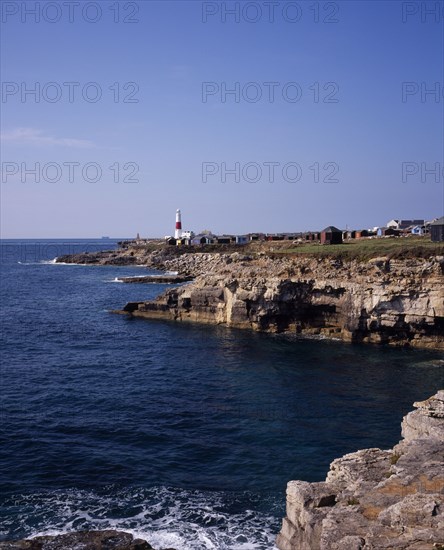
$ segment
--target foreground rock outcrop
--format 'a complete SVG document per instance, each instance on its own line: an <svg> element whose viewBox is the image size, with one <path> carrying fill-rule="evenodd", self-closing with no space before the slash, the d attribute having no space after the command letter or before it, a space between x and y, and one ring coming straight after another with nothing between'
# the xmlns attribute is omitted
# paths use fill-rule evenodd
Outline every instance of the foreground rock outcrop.
<svg viewBox="0 0 444 550"><path fill-rule="evenodd" d="M282 550L444 550L444 390L440 390L436 395L425 401L413 404L418 409L404 417L402 424L402 441L391 450L368 449L349 454L333 461L325 482L311 483L300 481L289 481L287 488L287 514L277 539L277 547Z"/></svg>
<svg viewBox="0 0 444 550"><path fill-rule="evenodd" d="M132 316L227 325L225 326L272 332L289 332L308 335L318 335L356 342L365 342L438 349L444 349L444 257L402 259L376 258L366 261L316 257L290 257L272 258L266 255L251 256L239 253L226 254L190 254L163 260L163 267L196 277L194 283L169 290L154 301L134 302L126 305L122 310Z"/></svg>
<svg viewBox="0 0 444 550"><path fill-rule="evenodd" d="M0 542L0 550L155 550L148 542L141 539L136 539L129 533L112 530L105 531L84 531L52 536L41 536L30 539L15 541ZM164 549L167 550L175 550L173 549Z"/></svg>

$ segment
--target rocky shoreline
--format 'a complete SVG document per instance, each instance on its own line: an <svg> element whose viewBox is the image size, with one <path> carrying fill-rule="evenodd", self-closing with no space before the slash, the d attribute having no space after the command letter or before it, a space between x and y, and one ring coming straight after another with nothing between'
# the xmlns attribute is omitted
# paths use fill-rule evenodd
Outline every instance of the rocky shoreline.
<svg viewBox="0 0 444 550"><path fill-rule="evenodd" d="M380 257L363 260L316 256L273 256L262 252L246 254L241 252L182 252L173 247L158 247L154 249L131 247L116 251L71 256L58 258L58 262L109 265L140 265L165 271L176 272L180 281L195 278L192 283L168 290L154 301L131 302L118 311L135 317L224 325L229 327L268 332L285 332L309 336L317 335L347 341L444 350L444 256L436 256L399 259Z"/></svg>
<svg viewBox="0 0 444 550"><path fill-rule="evenodd" d="M263 253L247 254L239 251L184 253L164 248L146 251L130 247L118 251L61 257L58 262L98 265L140 265L164 271L177 272L179 278L194 278L192 282L168 290L155 300L129 303L119 312L132 316L214 324L270 332L291 332L304 335L321 335L353 342L383 343L421 348L444 349L444 256L399 259L380 257L363 260L308 256L276 258ZM405 415L402 424L402 440L391 450L367 449L348 454L333 461L325 482L289 481L287 488L287 511L276 544L280 550L444 550L444 389L431 398L414 404L417 410ZM85 531L76 533L0 543L0 550L56 550L80 548L84 550L154 550L148 542L119 531Z"/></svg>
<svg viewBox="0 0 444 550"><path fill-rule="evenodd" d="M392 450L368 449L349 454L333 461L325 482L311 483L300 481L289 481L287 488L287 514L277 539L277 547L283 550L444 550L444 390L440 390L436 395L422 402L414 403L417 410L405 415L402 424L402 440Z"/></svg>
<svg viewBox="0 0 444 550"><path fill-rule="evenodd" d="M302 481L290 481L287 486L287 500L286 515L275 543L280 550L444 550L444 390L440 390L426 401L413 403L417 410L407 413L402 422L402 440L390 450L374 448L357 451L334 460L324 482L310 483ZM30 539L0 542L0 550L155 550L148 542L121 531L108 530L104 531L82 531L53 536L40 536Z"/></svg>
<svg viewBox="0 0 444 550"><path fill-rule="evenodd" d="M24 539L16 541L12 541L0 542L0 550L155 550L149 543L141 539L136 539L129 533L113 530L107 530L103 531L83 531L51 536L41 536L30 539ZM171 547L162 550L174 550Z"/></svg>

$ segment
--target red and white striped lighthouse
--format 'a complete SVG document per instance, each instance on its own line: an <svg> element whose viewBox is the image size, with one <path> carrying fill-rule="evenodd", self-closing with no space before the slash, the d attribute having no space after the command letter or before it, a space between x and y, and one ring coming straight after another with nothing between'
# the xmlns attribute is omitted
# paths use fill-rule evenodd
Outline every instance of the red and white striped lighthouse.
<svg viewBox="0 0 444 550"><path fill-rule="evenodd" d="M176 214L175 234L175 238L178 239L180 239L182 235L181 213L180 209L177 209Z"/></svg>

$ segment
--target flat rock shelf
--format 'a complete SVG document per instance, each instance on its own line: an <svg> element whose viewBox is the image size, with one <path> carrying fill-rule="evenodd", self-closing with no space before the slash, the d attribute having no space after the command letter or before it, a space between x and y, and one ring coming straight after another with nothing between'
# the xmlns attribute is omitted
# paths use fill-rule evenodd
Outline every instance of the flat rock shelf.
<svg viewBox="0 0 444 550"><path fill-rule="evenodd" d="M118 281L125 283L141 283L145 284L147 283L162 284L176 284L185 282L189 282L193 280L193 278L189 276L175 275L145 275L147 276L124 277L118 278Z"/></svg>
<svg viewBox="0 0 444 550"><path fill-rule="evenodd" d="M402 441L391 450L383 450L376 448L367 449L348 454L332 462L325 482L309 483L302 481L289 481L287 488L287 513L277 540L279 550L442 550L444 546L444 389L438 393L425 401L413 403L417 410L407 414L402 421Z"/></svg>

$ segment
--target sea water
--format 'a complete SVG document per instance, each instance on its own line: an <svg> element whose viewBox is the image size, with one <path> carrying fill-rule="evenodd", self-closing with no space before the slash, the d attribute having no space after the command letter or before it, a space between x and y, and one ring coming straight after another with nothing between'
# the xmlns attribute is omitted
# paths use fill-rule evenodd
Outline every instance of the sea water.
<svg viewBox="0 0 444 550"><path fill-rule="evenodd" d="M416 400L424 399L443 386L444 364L440 353L349 344L235 330L221 327L135 319L109 313L130 301L150 300L169 287L161 284L117 284L117 277L155 273L140 267L62 265L52 262L57 255L116 247L116 241L1 241L1 323L0 540L88 529L119 528L147 539L155 548L174 547L178 550L228 549L272 549L285 511L285 487L288 480L323 481L331 461L345 453L368 447L391 448L400 438L400 421Z"/></svg>

